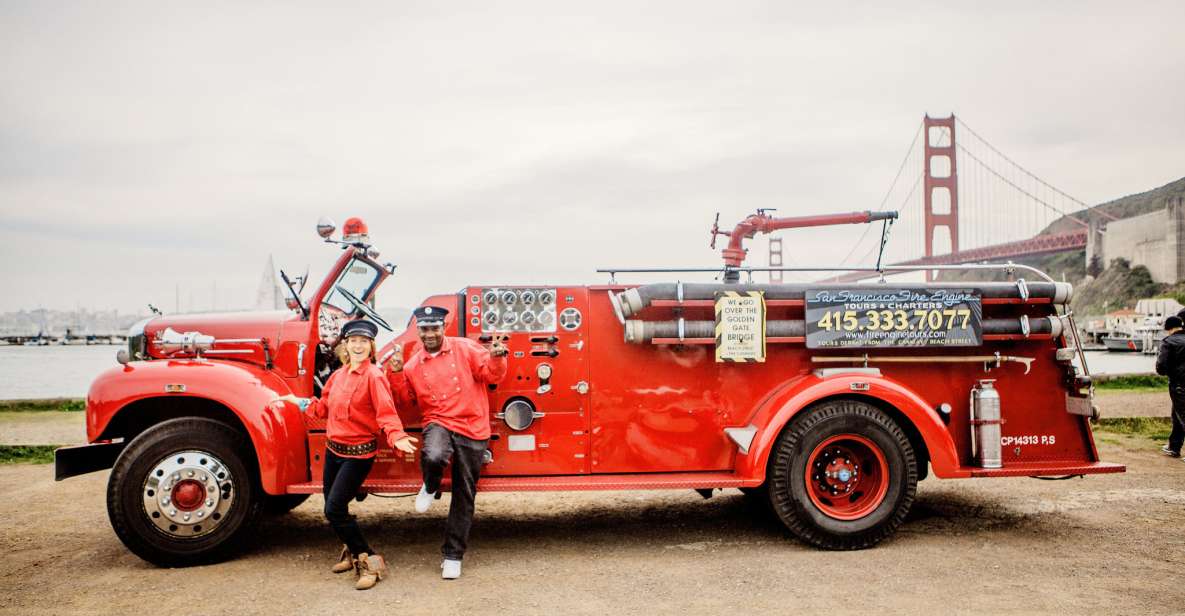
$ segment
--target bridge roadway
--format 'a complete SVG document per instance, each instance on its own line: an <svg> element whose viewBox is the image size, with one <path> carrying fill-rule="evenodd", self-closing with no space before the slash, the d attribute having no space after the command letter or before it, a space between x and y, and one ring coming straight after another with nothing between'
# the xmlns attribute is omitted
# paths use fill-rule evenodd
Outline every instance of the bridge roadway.
<svg viewBox="0 0 1185 616"><path fill-rule="evenodd" d="M1074 231L1056 234L1042 234L1023 240L986 246L940 255L936 255L893 264L893 266L917 266L917 270L924 270L926 266L945 265L952 265L990 261L994 262L1026 256L1032 256L1083 249L1087 246L1087 230L1083 228ZM853 282L878 277L877 272L854 272L826 279L830 282Z"/></svg>

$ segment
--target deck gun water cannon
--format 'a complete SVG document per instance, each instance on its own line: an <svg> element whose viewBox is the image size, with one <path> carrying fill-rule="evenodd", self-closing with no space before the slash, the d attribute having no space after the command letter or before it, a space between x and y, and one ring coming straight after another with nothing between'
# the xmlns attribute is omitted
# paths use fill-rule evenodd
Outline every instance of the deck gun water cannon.
<svg viewBox="0 0 1185 616"><path fill-rule="evenodd" d="M735 269L741 266L747 254L747 250L743 246L743 240L752 238L758 233L770 233L777 230L784 229L847 224L864 224L879 221L892 221L898 218L898 211L869 211L794 217L774 217L768 214L773 209L758 209L756 213L747 217L735 225L734 230L726 231L719 228L719 213L717 213L711 232L711 248L715 249L717 236L724 235L730 238L728 245L721 250L726 270L725 275L725 282L735 282L739 280L739 273Z"/></svg>

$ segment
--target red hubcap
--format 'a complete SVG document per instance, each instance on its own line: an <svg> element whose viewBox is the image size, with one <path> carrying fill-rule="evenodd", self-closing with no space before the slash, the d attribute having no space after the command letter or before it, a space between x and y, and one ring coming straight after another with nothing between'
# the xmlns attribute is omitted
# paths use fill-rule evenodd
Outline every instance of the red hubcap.
<svg viewBox="0 0 1185 616"><path fill-rule="evenodd" d="M853 434L842 434L828 438L815 447L808 458L805 474L806 491L812 503L821 511L830 517L841 520L854 520L866 516L877 508L884 500L888 486L888 465L880 448L872 441L862 436Z"/></svg>
<svg viewBox="0 0 1185 616"><path fill-rule="evenodd" d="M189 511L196 509L201 506L206 496L206 490L202 483L191 479L187 479L177 483L172 489L171 498L174 505L178 510Z"/></svg>

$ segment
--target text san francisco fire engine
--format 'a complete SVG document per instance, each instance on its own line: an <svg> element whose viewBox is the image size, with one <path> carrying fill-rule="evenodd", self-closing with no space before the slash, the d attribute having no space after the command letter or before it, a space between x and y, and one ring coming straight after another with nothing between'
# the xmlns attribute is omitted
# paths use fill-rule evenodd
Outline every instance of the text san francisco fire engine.
<svg viewBox="0 0 1185 616"><path fill-rule="evenodd" d="M709 497L715 489L738 488L768 505L800 540L825 549L858 549L874 545L897 530L912 505L917 483L931 474L939 478L1067 476L1124 471L1124 466L1100 461L1090 427L1092 389L1068 307L1072 287L1025 266L959 266L965 270L1003 270L1013 275L1008 282L890 283L755 284L741 281L744 238L779 228L894 219L894 212L868 212L826 217L773 218L760 211L724 234L730 236L720 283L617 284L615 269L604 285L474 285L421 302L450 310L445 333L480 340L509 335L509 372L490 392L493 433L479 491L693 489ZM322 284L306 297L284 276L291 293L288 311L152 317L134 326L117 365L96 377L86 400L87 445L57 450L57 479L111 467L106 499L113 530L132 552L158 565L180 566L216 560L233 552L265 511L284 512L320 491L325 425L306 422L295 406L272 402L280 395L314 396L336 364L332 349L346 320L363 316L392 329L372 307L376 291L395 266L380 264L367 236L356 232L334 241L334 225L324 219L317 231L343 250ZM363 488L368 493L412 493L421 485L416 457L384 448ZM411 322L379 355L400 344L408 357L419 344ZM415 407L398 409L410 432L421 427Z"/></svg>

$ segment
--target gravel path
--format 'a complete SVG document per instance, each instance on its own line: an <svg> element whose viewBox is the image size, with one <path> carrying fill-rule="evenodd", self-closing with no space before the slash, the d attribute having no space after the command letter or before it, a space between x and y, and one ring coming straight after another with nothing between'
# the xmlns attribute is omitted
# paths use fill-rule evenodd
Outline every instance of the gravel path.
<svg viewBox="0 0 1185 616"><path fill-rule="evenodd" d="M1107 435L1100 442L1103 459L1129 464L1129 473L1056 482L1015 479L923 481L912 513L897 535L872 550L840 553L813 550L793 540L731 489L705 501L692 492L494 493L480 495L472 545L462 580L440 581L438 548L446 507L438 506L426 514L413 514L409 499L370 499L353 507L366 533L389 559L393 574L372 591L358 593L347 579L329 573L337 546L320 515L322 499L317 495L287 516L266 519L241 556L226 563L181 570L157 569L124 549L107 522L104 494L106 471L54 483L50 465L0 466L0 594L0 614L75 614L151 612L169 614L481 614L730 613L781 614L810 610L846 613L1041 613L1058 614L1177 613L1185 604L1181 573L1185 559L1185 464L1157 455L1151 440Z"/></svg>
<svg viewBox="0 0 1185 616"><path fill-rule="evenodd" d="M1171 410L1168 392L1135 392L1115 390L1096 390L1096 403L1100 408L1101 416L1105 418L1118 417L1169 417Z"/></svg>

